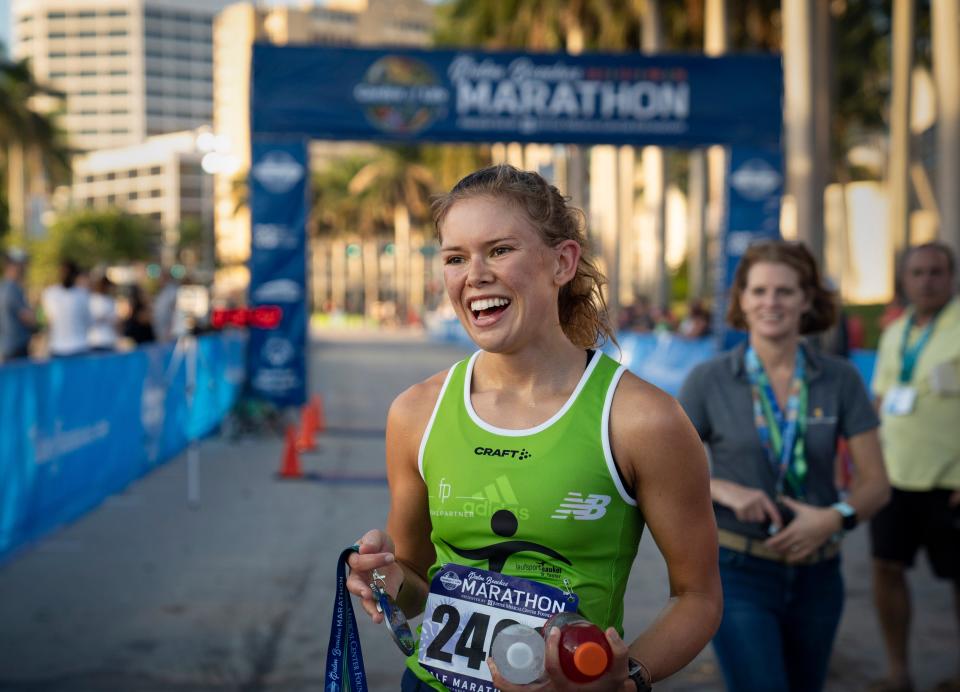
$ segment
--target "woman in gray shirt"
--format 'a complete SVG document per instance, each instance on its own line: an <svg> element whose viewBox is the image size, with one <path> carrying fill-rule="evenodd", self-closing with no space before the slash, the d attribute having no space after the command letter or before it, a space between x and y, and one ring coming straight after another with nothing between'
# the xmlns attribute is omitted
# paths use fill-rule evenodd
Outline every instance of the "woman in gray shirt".
<svg viewBox="0 0 960 692"><path fill-rule="evenodd" d="M724 616L713 643L728 689L733 691L814 692L823 688L832 645L842 610L843 588L838 556L840 536L883 506L890 495L877 434L878 421L857 370L842 360L815 352L801 336L828 329L836 317L835 295L823 285L814 259L804 245L769 240L749 247L735 273L727 318L732 326L749 331L748 342L692 370L678 397L712 456L711 491L719 529L720 567L724 593ZM847 438L857 475L850 494L841 502L833 479L838 438Z"/></svg>

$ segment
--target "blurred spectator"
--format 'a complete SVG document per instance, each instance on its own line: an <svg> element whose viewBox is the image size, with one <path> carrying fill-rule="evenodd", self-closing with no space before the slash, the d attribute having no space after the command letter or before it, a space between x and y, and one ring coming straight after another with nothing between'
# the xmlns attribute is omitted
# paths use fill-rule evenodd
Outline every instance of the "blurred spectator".
<svg viewBox="0 0 960 692"><path fill-rule="evenodd" d="M653 331L662 332L671 332L676 330L677 326L676 320L669 306L662 306L652 311L651 316L654 323Z"/></svg>
<svg viewBox="0 0 960 692"><path fill-rule="evenodd" d="M678 328L679 334L685 338L694 339L704 338L710 334L710 313L700 300L695 300L690 303L687 315L681 322Z"/></svg>
<svg viewBox="0 0 960 692"><path fill-rule="evenodd" d="M180 283L170 274L169 270L164 270L161 276L161 284L160 289L154 298L152 313L154 335L156 340L162 342L172 340L183 334L182 316L178 316L177 295Z"/></svg>
<svg viewBox="0 0 960 692"><path fill-rule="evenodd" d="M929 243L909 248L902 259L900 278L909 308L902 317L891 324L881 336L872 386L881 408L883 453L893 491L890 503L872 520L871 533L873 558L874 600L883 632L888 662L887 677L871 689L886 692L913 690L909 666L908 647L911 606L906 571L913 566L918 550L924 548L935 576L953 583L955 613L960 625L960 435L956 434L960 415L960 300L955 296L956 260L949 246L942 243ZM960 675L935 687L946 692L960 690Z"/></svg>
<svg viewBox="0 0 960 692"><path fill-rule="evenodd" d="M69 260L63 262L60 267L61 279L60 283L47 287L42 294L42 303L48 330L48 347L51 356L67 356L85 352L89 349L88 334L90 323L89 292L85 286L85 278L75 263Z"/></svg>
<svg viewBox="0 0 960 692"><path fill-rule="evenodd" d="M132 340L137 345L154 341L155 337L150 307L144 299L143 292L138 285L132 286L129 300L130 304L130 313L123 322L122 327L123 336Z"/></svg>
<svg viewBox="0 0 960 692"><path fill-rule="evenodd" d="M6 262L3 272L3 279L0 283L0 363L27 357L30 339L37 326L35 312L28 306L21 284L25 271L28 256L20 249L10 249L6 255Z"/></svg>
<svg viewBox="0 0 960 692"><path fill-rule="evenodd" d="M117 331L118 324L117 305L113 293L114 287L105 273L93 279L89 305L91 321L88 333L89 346L92 350L105 351L112 351L116 348L118 336Z"/></svg>
<svg viewBox="0 0 960 692"><path fill-rule="evenodd" d="M648 297L644 295L638 295L634 303L623 308L620 321L620 329L643 333L652 331L655 326L655 322L652 313L650 301Z"/></svg>

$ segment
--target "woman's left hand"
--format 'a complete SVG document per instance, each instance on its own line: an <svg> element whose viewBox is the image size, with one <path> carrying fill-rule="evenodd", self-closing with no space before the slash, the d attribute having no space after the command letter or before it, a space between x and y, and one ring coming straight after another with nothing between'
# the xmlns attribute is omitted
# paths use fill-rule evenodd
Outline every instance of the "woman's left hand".
<svg viewBox="0 0 960 692"><path fill-rule="evenodd" d="M493 659L488 657L487 663L491 673L494 686L503 692L635 692L636 686L627 676L629 652L627 647L614 628L607 628L605 635L613 653L613 659L606 673L592 682L586 683L575 682L568 679L563 672L560 664L559 651L560 632L556 629L552 630L546 641L545 672L540 679L525 685L518 685L507 682L500 674Z"/></svg>
<svg viewBox="0 0 960 692"><path fill-rule="evenodd" d="M800 562L819 548L840 529L841 521L839 513L831 508L817 507L783 496L780 500L795 513L795 519L765 542L767 546L784 554L788 562Z"/></svg>

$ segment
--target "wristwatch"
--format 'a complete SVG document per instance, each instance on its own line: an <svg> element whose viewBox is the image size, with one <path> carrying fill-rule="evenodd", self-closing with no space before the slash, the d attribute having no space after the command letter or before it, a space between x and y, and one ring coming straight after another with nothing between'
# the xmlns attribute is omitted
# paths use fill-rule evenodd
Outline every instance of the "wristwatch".
<svg viewBox="0 0 960 692"><path fill-rule="evenodd" d="M628 660L628 677L633 681L636 686L637 692L651 692L652 688L650 681L650 676L645 666L639 661L631 657Z"/></svg>
<svg viewBox="0 0 960 692"><path fill-rule="evenodd" d="M848 532L854 529L858 523L858 518L855 510L851 505L844 501L840 501L833 504L831 508L837 511L842 516L842 531Z"/></svg>

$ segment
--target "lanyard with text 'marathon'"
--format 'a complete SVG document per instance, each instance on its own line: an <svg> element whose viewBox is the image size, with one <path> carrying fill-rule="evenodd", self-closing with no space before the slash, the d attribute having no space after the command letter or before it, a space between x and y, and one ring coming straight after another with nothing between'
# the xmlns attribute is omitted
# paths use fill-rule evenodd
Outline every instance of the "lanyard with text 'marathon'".
<svg viewBox="0 0 960 692"><path fill-rule="evenodd" d="M350 555L358 550L357 545L343 550L338 559L336 578L335 600L328 646L325 671L325 692L338 692L343 691L366 692L367 687L358 630L351 599L346 587L347 569L347 561Z"/></svg>
<svg viewBox="0 0 960 692"><path fill-rule="evenodd" d="M755 426L770 462L777 472L776 493L782 495L785 484L789 486L794 497L803 499L807 469L804 438L806 427L808 388L805 379L805 364L802 352L798 350L785 413L781 411L769 379L754 349L748 348L745 358L746 368L751 385Z"/></svg>
<svg viewBox="0 0 960 692"><path fill-rule="evenodd" d="M901 369L899 375L899 382L906 385L912 381L915 368L923 349L929 341L939 313L929 320L929 322L912 345L908 344L910 334L914 327L915 321L915 315L911 314L904 329L900 350L901 360Z"/></svg>

